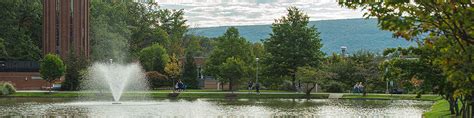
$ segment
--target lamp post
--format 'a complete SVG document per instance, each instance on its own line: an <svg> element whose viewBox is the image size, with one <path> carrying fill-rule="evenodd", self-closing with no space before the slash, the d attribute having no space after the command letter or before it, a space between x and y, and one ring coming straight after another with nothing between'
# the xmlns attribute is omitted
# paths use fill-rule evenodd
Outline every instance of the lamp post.
<svg viewBox="0 0 474 118"><path fill-rule="evenodd" d="M258 84L258 64L259 58L256 58L256 65L257 63L256 68L257 66L256 71L256 84Z"/></svg>
<svg viewBox="0 0 474 118"><path fill-rule="evenodd" d="M385 67L385 74L384 72L386 83L386 89L385 93L388 94L389 92L389 83L387 75L388 71L388 67ZM386 60L384 61L388 62L388 60Z"/></svg>

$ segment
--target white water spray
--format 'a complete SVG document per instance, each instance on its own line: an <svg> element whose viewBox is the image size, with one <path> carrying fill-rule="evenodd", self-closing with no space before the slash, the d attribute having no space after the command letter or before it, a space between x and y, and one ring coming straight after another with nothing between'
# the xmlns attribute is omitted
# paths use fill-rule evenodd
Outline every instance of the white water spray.
<svg viewBox="0 0 474 118"><path fill-rule="evenodd" d="M114 63L94 63L89 69L89 80L92 80L88 83L89 88L92 89L99 90L102 94L102 89L108 88L113 97L114 101L117 102L119 101L123 94L125 92L129 90L146 90L147 86L144 73L139 63L122 64Z"/></svg>

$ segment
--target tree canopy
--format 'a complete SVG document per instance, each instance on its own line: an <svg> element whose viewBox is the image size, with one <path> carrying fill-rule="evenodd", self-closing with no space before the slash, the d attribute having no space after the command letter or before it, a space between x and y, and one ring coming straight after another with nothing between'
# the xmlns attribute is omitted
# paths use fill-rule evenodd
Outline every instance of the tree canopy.
<svg viewBox="0 0 474 118"><path fill-rule="evenodd" d="M309 20L309 16L303 13L302 11L295 7L289 7L288 10L288 14L279 19L276 19L272 26L272 33L270 34L270 38L263 40L266 51L268 55L261 61L267 65L269 69L267 73L272 73L272 76L276 77L291 76L292 80L293 87L296 87L295 82L296 78L295 75L297 67L310 66L314 67L318 66L324 55L320 48L322 47L321 40L319 34L314 26L309 27L308 24Z"/></svg>

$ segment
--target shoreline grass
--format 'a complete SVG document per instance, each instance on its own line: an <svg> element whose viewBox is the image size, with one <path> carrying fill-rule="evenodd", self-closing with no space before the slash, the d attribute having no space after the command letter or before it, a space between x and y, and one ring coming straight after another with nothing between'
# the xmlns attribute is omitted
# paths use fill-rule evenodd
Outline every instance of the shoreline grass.
<svg viewBox="0 0 474 118"><path fill-rule="evenodd" d="M439 99L432 105L431 110L424 113L423 112L423 117L428 118L433 118L450 117L455 117L451 115L449 109L449 105L448 101L447 101L443 99Z"/></svg>

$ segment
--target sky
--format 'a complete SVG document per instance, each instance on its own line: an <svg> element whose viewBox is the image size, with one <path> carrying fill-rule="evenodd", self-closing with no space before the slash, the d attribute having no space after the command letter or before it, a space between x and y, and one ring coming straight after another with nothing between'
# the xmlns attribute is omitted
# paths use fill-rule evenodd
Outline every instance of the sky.
<svg viewBox="0 0 474 118"><path fill-rule="evenodd" d="M341 19L362 18L363 14L362 10L353 10L340 7L335 0L156 0L161 8L172 9L184 9L185 13L184 18L188 20L187 24L192 28L199 27L231 26L248 25L254 25L271 24L274 20L282 17L287 13L286 9L290 6L295 6L301 9L309 16L311 21L322 20Z"/></svg>

